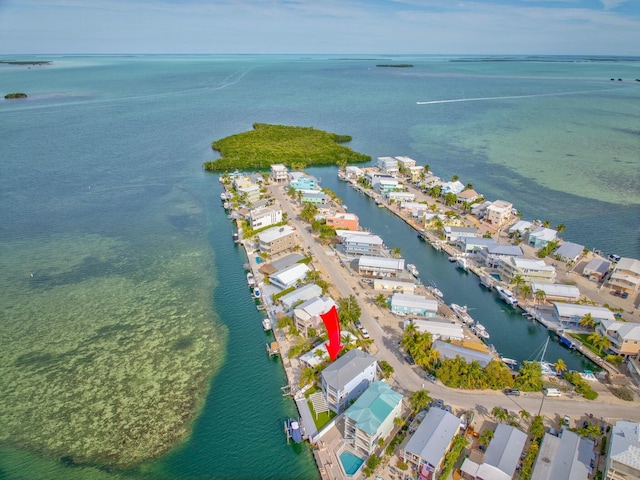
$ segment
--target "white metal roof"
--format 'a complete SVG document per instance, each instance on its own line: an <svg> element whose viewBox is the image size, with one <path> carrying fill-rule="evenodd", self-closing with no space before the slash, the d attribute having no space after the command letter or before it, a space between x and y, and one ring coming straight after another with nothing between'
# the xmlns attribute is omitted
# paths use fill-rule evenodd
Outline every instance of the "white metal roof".
<svg viewBox="0 0 640 480"><path fill-rule="evenodd" d="M558 302L553 302L554 308L560 317L582 317L588 313L592 315L596 319L605 319L615 321L615 318L612 312L606 308L583 304L578 304Z"/></svg>
<svg viewBox="0 0 640 480"><path fill-rule="evenodd" d="M362 267L369 268L379 268L400 270L404 270L404 259L389 258L383 257L362 256L359 260L359 265L361 269Z"/></svg>
<svg viewBox="0 0 640 480"><path fill-rule="evenodd" d="M400 307L417 308L424 309L429 311L436 312L438 308L438 301L429 299L423 296L395 292L391 299L391 307L397 306Z"/></svg>
<svg viewBox="0 0 640 480"><path fill-rule="evenodd" d="M291 226L287 225L282 226L276 226L268 229L258 234L259 241L265 243L270 243L279 238L292 234L294 230Z"/></svg>
<svg viewBox="0 0 640 480"><path fill-rule="evenodd" d="M270 276L271 279L283 285L289 285L296 282L299 279L304 279L306 275L310 270L306 264L301 263L297 263L290 266L271 275Z"/></svg>
<svg viewBox="0 0 640 480"><path fill-rule="evenodd" d="M539 282L531 282L531 288L533 292L541 290L548 296L558 297L575 298L580 298L580 291L578 287L573 285L558 284L554 284Z"/></svg>

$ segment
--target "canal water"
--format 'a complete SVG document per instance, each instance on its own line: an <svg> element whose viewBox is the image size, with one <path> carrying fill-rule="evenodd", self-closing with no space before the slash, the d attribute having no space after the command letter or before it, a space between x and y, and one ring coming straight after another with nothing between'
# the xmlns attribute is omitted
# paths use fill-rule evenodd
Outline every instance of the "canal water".
<svg viewBox="0 0 640 480"><path fill-rule="evenodd" d="M307 168L308 173L322 179L322 188L328 188L336 193L343 201L349 211L359 216L361 226L382 237L386 245L390 248L399 247L406 262L415 264L420 273L420 278L425 285L435 283L444 295L444 299L447 304L455 303L467 306L472 317L485 326L491 336L488 342L494 345L501 355L521 362L527 360L539 360L549 333L547 329L536 322L523 317L521 310L506 305L495 293L480 286L479 279L474 274L463 272L448 260L448 255L444 252L435 250L431 245L419 239L415 230L398 217L384 208L380 208L372 199L350 187L338 178L336 168ZM593 363L577 352L566 348L552 340L547 347L544 360L554 362L562 358L570 370L597 369Z"/></svg>

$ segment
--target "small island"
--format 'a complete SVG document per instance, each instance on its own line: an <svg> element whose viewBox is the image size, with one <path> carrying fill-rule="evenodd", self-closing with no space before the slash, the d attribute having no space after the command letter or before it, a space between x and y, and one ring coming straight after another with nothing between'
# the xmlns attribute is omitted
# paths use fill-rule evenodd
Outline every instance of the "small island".
<svg viewBox="0 0 640 480"><path fill-rule="evenodd" d="M18 92L19 93L10 93L5 95L4 98L7 99L18 99L27 98L27 94Z"/></svg>
<svg viewBox="0 0 640 480"><path fill-rule="evenodd" d="M222 158L204 163L205 170L212 171L259 169L267 169L273 164L280 163L288 166L297 165L314 166L369 162L371 157L354 151L339 144L351 141L351 137L327 132L310 127L289 126L255 123L251 131L233 135L216 141L212 143L212 148L220 153Z"/></svg>
<svg viewBox="0 0 640 480"><path fill-rule="evenodd" d="M396 68L411 68L415 66L411 64L379 64L375 66L377 67Z"/></svg>
<svg viewBox="0 0 640 480"><path fill-rule="evenodd" d="M19 65L48 65L52 63L51 61L33 61L11 60L1 60L0 64Z"/></svg>

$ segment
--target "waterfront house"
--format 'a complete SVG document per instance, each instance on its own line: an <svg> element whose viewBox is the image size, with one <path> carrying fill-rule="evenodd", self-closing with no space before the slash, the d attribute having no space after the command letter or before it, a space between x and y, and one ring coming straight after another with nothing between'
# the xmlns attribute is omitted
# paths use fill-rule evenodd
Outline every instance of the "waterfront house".
<svg viewBox="0 0 640 480"><path fill-rule="evenodd" d="M480 249L479 254L480 260L484 263L487 268L494 269L499 268L500 263L508 258L517 257L522 257L524 253L521 247L517 245L493 243L495 244L489 245L485 248Z"/></svg>
<svg viewBox="0 0 640 480"><path fill-rule="evenodd" d="M511 226L508 230L509 235L514 235L517 233L522 238L526 233L530 231L533 225L530 221L520 220L515 223L515 224Z"/></svg>
<svg viewBox="0 0 640 480"><path fill-rule="evenodd" d="M388 156L384 156L377 158L376 166L383 172L390 175L396 175L399 171L398 161L396 158Z"/></svg>
<svg viewBox="0 0 640 480"><path fill-rule="evenodd" d="M309 328L317 329L324 323L320 315L324 314L337 304L330 297L318 296L310 299L295 307L293 313L295 327L307 337Z"/></svg>
<svg viewBox="0 0 640 480"><path fill-rule="evenodd" d="M596 328L596 332L601 335L607 337L610 341L610 349L616 354L628 357L629 356L637 355L640 351L640 324L628 322L623 322L615 320L601 320L599 325Z"/></svg>
<svg viewBox="0 0 640 480"><path fill-rule="evenodd" d="M583 270L582 274L590 280L598 282L602 280L607 273L608 273L612 263L600 257L596 257L587 263Z"/></svg>
<svg viewBox="0 0 640 480"><path fill-rule="evenodd" d="M283 290L291 287L303 282L305 280L306 276L311 270L305 263L295 263L269 276L271 284Z"/></svg>
<svg viewBox="0 0 640 480"><path fill-rule="evenodd" d="M447 242L455 242L461 238L473 238L477 236L477 231L475 227L470 227L454 226L448 225L444 227L444 231L445 237Z"/></svg>
<svg viewBox="0 0 640 480"><path fill-rule="evenodd" d="M441 178L435 175L431 172L426 172L424 179L423 178L422 183L426 188L430 188L441 183Z"/></svg>
<svg viewBox="0 0 640 480"><path fill-rule="evenodd" d="M532 245L536 249L544 248L548 243L557 240L557 232L556 230L540 226L534 230L529 233L528 238L528 244Z"/></svg>
<svg viewBox="0 0 640 480"><path fill-rule="evenodd" d="M447 319L437 318L427 320L415 319L407 320L403 322L403 329L406 329L412 322L418 331L418 332L422 333L426 332L431 334L433 340L438 340L449 341L453 340L458 341L462 341L464 337L463 329L461 324L453 322Z"/></svg>
<svg viewBox="0 0 640 480"><path fill-rule="evenodd" d="M533 470L531 480L587 480L592 472L591 462L594 457L594 444L593 440L579 435L571 430L565 429L561 437L555 436L545 432Z"/></svg>
<svg viewBox="0 0 640 480"><path fill-rule="evenodd" d="M500 226L508 222L512 217L512 213L513 205L507 201L501 200L496 200L489 205L486 209L486 212L484 217L484 221L495 226Z"/></svg>
<svg viewBox="0 0 640 480"><path fill-rule="evenodd" d="M380 440L384 441L394 428L394 418L401 418L403 395L392 389L385 381L374 381L369 387L344 413L344 437L357 452L368 456L374 453Z"/></svg>
<svg viewBox="0 0 640 480"><path fill-rule="evenodd" d="M259 185L252 183L248 183L241 186L236 187L236 191L243 197L243 201L248 204L252 204L260 200L261 193Z"/></svg>
<svg viewBox="0 0 640 480"><path fill-rule="evenodd" d="M624 293L633 294L639 291L640 287L640 260L632 258L623 257L615 264L608 281L608 285L615 290Z"/></svg>
<svg viewBox="0 0 640 480"><path fill-rule="evenodd" d="M330 226L336 230L341 229L352 231L357 231L359 227L359 218L356 214L352 213L337 213L325 217L326 225Z"/></svg>
<svg viewBox="0 0 640 480"><path fill-rule="evenodd" d="M428 317L435 317L438 309L438 302L419 295L407 294L395 292L391 298L390 307L391 311L395 314L414 315Z"/></svg>
<svg viewBox="0 0 640 480"><path fill-rule="evenodd" d="M565 242L557 248L552 254L564 262L576 262L583 253L585 248L583 245L578 244L570 242Z"/></svg>
<svg viewBox="0 0 640 480"><path fill-rule="evenodd" d="M402 202L400 205L400 210L403 212L411 213L412 217L416 218L423 217L425 213L429 212L429 204L423 203L413 201L411 202Z"/></svg>
<svg viewBox="0 0 640 480"><path fill-rule="evenodd" d="M605 480L627 480L640 478L640 423L623 420L619 420L612 428L606 459L606 464L604 476Z"/></svg>
<svg viewBox="0 0 640 480"><path fill-rule="evenodd" d="M596 323L606 320L615 321L614 315L608 308L595 306L584 304L578 304L558 302L553 302L554 310L554 319L561 324L562 328L580 328L580 321L585 315L590 314L593 319Z"/></svg>
<svg viewBox="0 0 640 480"><path fill-rule="evenodd" d="M465 189L457 195L457 203L461 204L465 203L470 204L483 197L473 189Z"/></svg>
<svg viewBox="0 0 640 480"><path fill-rule="evenodd" d="M364 176L365 172L361 169L359 167L353 166L346 166L345 170L345 174L348 179L352 180L356 180Z"/></svg>
<svg viewBox="0 0 640 480"><path fill-rule="evenodd" d="M404 270L404 259L390 258L383 257L361 256L358 261L358 270L360 275L367 277L380 277L395 278L401 276Z"/></svg>
<svg viewBox="0 0 640 480"><path fill-rule="evenodd" d="M314 368L320 366L321 364L330 360L326 346L326 341L322 341L308 352L299 357L299 361L305 366ZM340 337L342 346L354 345L357 341L356 335L346 330L341 330Z"/></svg>
<svg viewBox="0 0 640 480"><path fill-rule="evenodd" d="M272 227L258 234L259 250L269 255L274 255L293 248L297 244L295 231L290 225Z"/></svg>
<svg viewBox="0 0 640 480"><path fill-rule="evenodd" d="M454 244L464 253L470 253L477 254L484 250L491 248L499 244L491 238L477 237L460 237Z"/></svg>
<svg viewBox="0 0 640 480"><path fill-rule="evenodd" d="M289 173L289 186L297 191L308 190L319 190L317 180L313 177L302 172L295 171Z"/></svg>
<svg viewBox="0 0 640 480"><path fill-rule="evenodd" d="M459 433L461 424L460 419L451 413L439 408L430 408L415 432L410 437L407 443L400 453L400 458L411 466L416 468L418 474L426 478L436 478L441 469L445 455L451 447L454 437Z"/></svg>
<svg viewBox="0 0 640 480"><path fill-rule="evenodd" d="M567 302L573 302L580 299L580 291L578 287L574 285L559 284L539 282L531 282L531 291L534 295L539 289L545 293L545 300L549 302L555 300Z"/></svg>
<svg viewBox="0 0 640 480"><path fill-rule="evenodd" d="M381 291L391 291L403 293L408 294L414 294L416 287L415 283L411 281L396 280L384 278L375 278L373 284L373 289Z"/></svg>
<svg viewBox="0 0 640 480"><path fill-rule="evenodd" d="M281 208L276 206L263 206L263 207L251 209L249 215L251 228L255 230L276 224L282 222L283 217Z"/></svg>
<svg viewBox="0 0 640 480"><path fill-rule="evenodd" d="M368 353L358 349L352 349L325 368L321 373L321 388L329 409L338 414L342 413L351 402L356 399L372 384L375 379L377 368L377 359Z"/></svg>
<svg viewBox="0 0 640 480"><path fill-rule="evenodd" d="M422 166L415 165L407 168L409 178L411 179L411 182L415 183L419 182L423 175L424 171L424 167Z"/></svg>
<svg viewBox="0 0 640 480"><path fill-rule="evenodd" d="M310 299L322 295L322 288L314 283L310 283L299 288L279 298L280 303L282 306L284 311L286 312L290 311L293 307Z"/></svg>
<svg viewBox="0 0 640 480"><path fill-rule="evenodd" d="M299 190L301 194L300 202L305 203L313 204L319 206L326 205L330 200L330 196L321 191L317 190Z"/></svg>
<svg viewBox="0 0 640 480"><path fill-rule="evenodd" d="M432 349L438 351L442 359L454 359L457 357L464 359L466 363L471 363L476 360L483 368L494 359L483 344L479 344L477 345L485 350L483 350L465 347L461 345L440 340L433 340Z"/></svg>
<svg viewBox="0 0 640 480"><path fill-rule="evenodd" d="M415 198L415 194L413 193L401 191L391 191L386 194L387 198L391 203L391 201L400 203L405 202L413 202Z"/></svg>
<svg viewBox="0 0 640 480"><path fill-rule="evenodd" d="M288 179L288 170L286 166L282 164L272 164L270 167L270 176L272 180L279 183L282 182L286 182Z"/></svg>
<svg viewBox="0 0 640 480"><path fill-rule="evenodd" d="M471 214L481 220L486 216L487 210L490 205L493 203L489 201L486 201L482 202L476 203L471 206Z"/></svg>
<svg viewBox="0 0 640 480"><path fill-rule="evenodd" d="M519 276L527 283L533 282L548 283L553 283L556 275L555 267L548 265L542 259L531 259L523 257L507 257L501 262L498 268L498 272L502 281L511 284L515 277Z"/></svg>
<svg viewBox="0 0 640 480"><path fill-rule="evenodd" d="M359 231L349 231L341 230L336 232L341 241L343 252L349 256L358 255L381 256L383 253L384 244L382 238L369 232Z"/></svg>
<svg viewBox="0 0 640 480"><path fill-rule="evenodd" d="M498 423L493 436L486 450L484 461L481 465L472 461L470 458L466 458L461 466L462 478L472 480L482 480L486 479L495 480L509 480L513 478L517 467L521 459L521 455L527 440L527 435L515 427Z"/></svg>
<svg viewBox="0 0 640 480"><path fill-rule="evenodd" d="M376 177L376 181L377 180L373 186L374 190L382 195L386 195L391 192L399 190L403 190L399 183L397 179L393 178L389 179L385 178Z"/></svg>
<svg viewBox="0 0 640 480"><path fill-rule="evenodd" d="M465 185L458 180L454 181L448 182L442 182L440 186L441 186L441 195L444 197L446 194L451 193L457 196L460 193L465 190Z"/></svg>
<svg viewBox="0 0 640 480"><path fill-rule="evenodd" d="M413 159L407 156L395 156L396 161L399 168L408 169L412 167L416 166L416 161Z"/></svg>

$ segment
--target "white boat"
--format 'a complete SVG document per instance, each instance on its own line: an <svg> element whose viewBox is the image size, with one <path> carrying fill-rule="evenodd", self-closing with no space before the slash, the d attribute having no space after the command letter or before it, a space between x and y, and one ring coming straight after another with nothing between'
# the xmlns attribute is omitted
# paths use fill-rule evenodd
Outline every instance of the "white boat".
<svg viewBox="0 0 640 480"><path fill-rule="evenodd" d="M462 322L468 325L472 325L474 322L473 318L468 314L467 306L461 306L452 302L451 308L458 317Z"/></svg>
<svg viewBox="0 0 640 480"><path fill-rule="evenodd" d="M443 298L443 294L433 282L432 284L426 287L428 291L429 291L434 295L440 298Z"/></svg>
<svg viewBox="0 0 640 480"><path fill-rule="evenodd" d="M259 288L257 287L256 286L253 290L253 294L254 298L259 298L261 297L261 293Z"/></svg>
<svg viewBox="0 0 640 480"><path fill-rule="evenodd" d="M505 363L507 366L512 368L513 369L517 369L518 365L518 362L515 360L510 358L504 357L501 358L501 359L503 363Z"/></svg>
<svg viewBox="0 0 640 480"><path fill-rule="evenodd" d="M254 275L250 272L246 274L247 284L251 287L253 287L255 284L255 280Z"/></svg>
<svg viewBox="0 0 640 480"><path fill-rule="evenodd" d="M266 331L268 331L272 329L272 323L270 319L271 318L264 318L262 321L263 329Z"/></svg>
<svg viewBox="0 0 640 480"><path fill-rule="evenodd" d="M484 326L479 323L476 323L472 328L472 330L478 337L486 339L490 338L490 336Z"/></svg>
<svg viewBox="0 0 640 480"><path fill-rule="evenodd" d="M456 256L449 256L448 258L449 262L456 262L457 258Z"/></svg>
<svg viewBox="0 0 640 480"><path fill-rule="evenodd" d="M469 268L467 259L464 257L457 257L456 260L456 264L457 268L459 268L465 271L465 272L468 271Z"/></svg>
<svg viewBox="0 0 640 480"><path fill-rule="evenodd" d="M514 306L518 304L518 300L515 297L513 293L509 290L505 288L501 287L497 287L496 289L499 295L504 302L510 305Z"/></svg>
<svg viewBox="0 0 640 480"><path fill-rule="evenodd" d="M406 267L407 271L416 277L419 275L419 271L418 270L414 264L407 264Z"/></svg>
<svg viewBox="0 0 640 480"><path fill-rule="evenodd" d="M222 200L229 200L232 198L232 194L228 192L224 192L220 194L221 201Z"/></svg>
<svg viewBox="0 0 640 480"><path fill-rule="evenodd" d="M547 337L541 354L539 362L541 366L541 371L543 375L547 375L556 376L557 372L555 368L555 364L545 361L544 359L550 338Z"/></svg>

